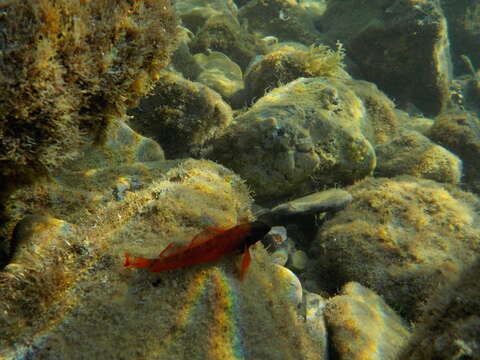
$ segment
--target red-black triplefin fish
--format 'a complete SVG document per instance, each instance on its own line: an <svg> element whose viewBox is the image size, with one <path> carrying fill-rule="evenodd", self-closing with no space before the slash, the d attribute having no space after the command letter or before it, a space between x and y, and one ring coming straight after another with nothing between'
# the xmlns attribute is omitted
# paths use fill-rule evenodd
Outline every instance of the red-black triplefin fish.
<svg viewBox="0 0 480 360"><path fill-rule="evenodd" d="M157 272L185 267L203 263L215 261L225 255L233 253L237 251L243 251L243 256L240 274L240 279L243 280L251 260L249 251L249 247L261 239L270 231L271 227L263 222L256 221L240 224L228 229L222 229L210 227L200 233L194 237L189 245L180 248L172 249L173 243L171 243L160 253L158 258L152 259L132 256L126 252L124 266L134 268L146 268L153 272Z"/></svg>

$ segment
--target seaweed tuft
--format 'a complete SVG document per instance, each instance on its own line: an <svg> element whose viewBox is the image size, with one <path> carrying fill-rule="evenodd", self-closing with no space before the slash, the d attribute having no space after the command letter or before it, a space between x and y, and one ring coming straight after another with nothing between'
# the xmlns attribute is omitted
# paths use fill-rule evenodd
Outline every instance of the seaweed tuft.
<svg viewBox="0 0 480 360"><path fill-rule="evenodd" d="M82 1L54 0L18 1L5 2L0 8L0 121L0 182L4 188L11 188L12 184L33 182L39 175L46 174L75 156L82 144L103 141L108 130L113 122L152 88L160 70L166 66L176 33L175 18L168 0L122 0Z"/></svg>

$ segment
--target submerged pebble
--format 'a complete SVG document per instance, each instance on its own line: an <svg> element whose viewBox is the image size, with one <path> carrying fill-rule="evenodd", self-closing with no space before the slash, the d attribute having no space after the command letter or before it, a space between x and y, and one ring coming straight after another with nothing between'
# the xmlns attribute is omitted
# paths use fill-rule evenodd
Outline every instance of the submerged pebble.
<svg viewBox="0 0 480 360"><path fill-rule="evenodd" d="M319 354L319 359L328 359L327 342L327 331L324 313L327 301L323 297L315 293L304 290L303 295L303 302L302 304L306 323L309 334L313 337L320 346L321 351L321 357Z"/></svg>
<svg viewBox="0 0 480 360"><path fill-rule="evenodd" d="M270 258L273 263L283 266L285 266L288 260L289 254L288 249L284 249L279 249L275 251L272 253Z"/></svg>
<svg viewBox="0 0 480 360"><path fill-rule="evenodd" d="M290 264L289 264L292 269L298 271L302 271L306 268L308 260L307 254L305 252L301 250L297 250L292 254Z"/></svg>
<svg viewBox="0 0 480 360"><path fill-rule="evenodd" d="M288 241L287 231L285 227L281 226L274 226L267 235L262 241L267 250L270 254L270 260L274 263L283 266L287 263L289 256L290 249L290 245Z"/></svg>
<svg viewBox="0 0 480 360"><path fill-rule="evenodd" d="M289 201L276 206L269 211L265 211L259 212L258 219L271 224L282 224L291 220L295 217L313 214L321 212L338 211L346 207L353 199L351 194L344 190L336 188L314 193L291 201Z"/></svg>
<svg viewBox="0 0 480 360"><path fill-rule="evenodd" d="M276 272L278 277L279 284L275 287L284 294L282 295L287 297L295 308L302 302L302 286L300 281L296 275L292 271L285 267L279 265L275 265Z"/></svg>
<svg viewBox="0 0 480 360"><path fill-rule="evenodd" d="M350 193L341 189L330 189L321 192L317 192L279 205L273 208L271 211L278 216L289 216L309 214L328 211L337 211L343 208L352 201L352 197Z"/></svg>

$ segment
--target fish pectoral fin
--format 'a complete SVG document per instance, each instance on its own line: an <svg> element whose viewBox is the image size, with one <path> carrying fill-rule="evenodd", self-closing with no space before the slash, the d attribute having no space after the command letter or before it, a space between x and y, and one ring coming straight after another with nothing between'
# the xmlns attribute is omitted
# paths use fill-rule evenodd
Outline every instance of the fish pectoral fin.
<svg viewBox="0 0 480 360"><path fill-rule="evenodd" d="M251 257L248 246L244 251L243 255L240 272L240 280L243 281L251 261Z"/></svg>
<svg viewBox="0 0 480 360"><path fill-rule="evenodd" d="M127 267L131 265L132 264L132 260L131 255L127 252L125 252L124 255L125 258L124 263L124 267Z"/></svg>
<svg viewBox="0 0 480 360"><path fill-rule="evenodd" d="M166 254L168 250L171 250L174 245L173 241L172 243L168 244L162 251L159 255L159 257L164 257L168 255L169 254Z"/></svg>

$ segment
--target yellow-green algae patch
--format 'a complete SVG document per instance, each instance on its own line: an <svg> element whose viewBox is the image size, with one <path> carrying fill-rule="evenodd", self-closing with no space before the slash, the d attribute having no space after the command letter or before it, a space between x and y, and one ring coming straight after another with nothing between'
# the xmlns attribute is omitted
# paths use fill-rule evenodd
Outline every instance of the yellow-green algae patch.
<svg viewBox="0 0 480 360"><path fill-rule="evenodd" d="M341 293L328 301L325 314L330 331L331 339L341 358L356 360L397 359L398 352L406 346L411 335L407 325L384 301L379 295L355 282L350 282L343 286Z"/></svg>
<svg viewBox="0 0 480 360"><path fill-rule="evenodd" d="M318 254L318 271L329 276L324 277L326 285L335 289L343 283L351 280L360 282L382 296L386 302L407 319L411 320L415 319L422 305L439 286L454 282L459 274L473 264L480 249L480 233L478 225L480 204L479 199L471 193L464 192L456 186L408 176L399 176L391 179L383 178L368 178L348 188L355 200L324 224L313 244L312 250Z"/></svg>

